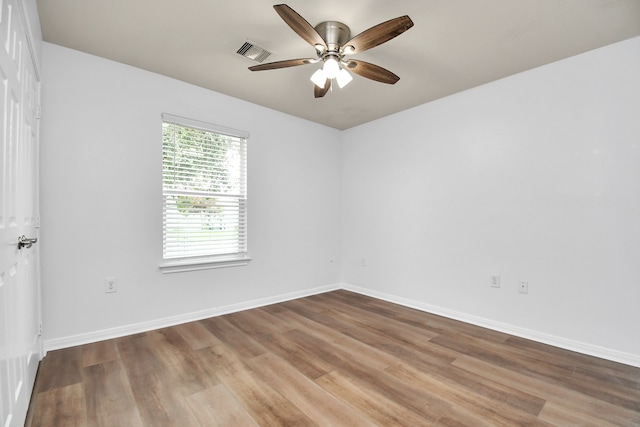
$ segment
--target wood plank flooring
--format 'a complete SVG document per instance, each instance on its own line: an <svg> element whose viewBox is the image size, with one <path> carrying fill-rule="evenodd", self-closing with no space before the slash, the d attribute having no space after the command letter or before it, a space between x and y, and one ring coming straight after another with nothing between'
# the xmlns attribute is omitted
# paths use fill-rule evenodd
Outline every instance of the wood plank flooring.
<svg viewBox="0 0 640 427"><path fill-rule="evenodd" d="M552 347L344 291L337 291L122 338L50 352L40 367L26 425L31 426L371 426L519 426L523 425L558 426L640 426L640 369Z"/></svg>

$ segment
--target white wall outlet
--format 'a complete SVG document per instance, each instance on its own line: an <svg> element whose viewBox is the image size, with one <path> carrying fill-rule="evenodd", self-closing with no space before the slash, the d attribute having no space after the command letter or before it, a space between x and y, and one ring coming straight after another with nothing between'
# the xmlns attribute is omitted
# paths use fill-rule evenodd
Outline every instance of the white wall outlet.
<svg viewBox="0 0 640 427"><path fill-rule="evenodd" d="M491 287L500 288L500 275L494 274L493 273L490 277L491 281L490 282Z"/></svg>
<svg viewBox="0 0 640 427"><path fill-rule="evenodd" d="M361 267L366 267L367 263L366 265L366 260L367 259L363 258L361 260Z"/></svg>
<svg viewBox="0 0 640 427"><path fill-rule="evenodd" d="M105 293L112 293L117 292L117 282L116 278L105 278L104 281Z"/></svg>
<svg viewBox="0 0 640 427"><path fill-rule="evenodd" d="M526 294L528 293L528 282L524 281L520 281L519 286L519 293Z"/></svg>

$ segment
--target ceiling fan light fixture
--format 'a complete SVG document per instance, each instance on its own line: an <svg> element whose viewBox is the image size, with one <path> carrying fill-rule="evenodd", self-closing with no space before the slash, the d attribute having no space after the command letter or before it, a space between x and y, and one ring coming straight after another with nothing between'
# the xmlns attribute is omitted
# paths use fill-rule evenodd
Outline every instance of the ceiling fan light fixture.
<svg viewBox="0 0 640 427"><path fill-rule="evenodd" d="M320 88L324 88L324 87L326 83L327 77L323 69L318 69L311 77L310 79L314 84Z"/></svg>
<svg viewBox="0 0 640 427"><path fill-rule="evenodd" d="M338 62L332 55L325 60L323 68L324 73L327 78L332 79L336 78L340 70L340 67Z"/></svg>
<svg viewBox="0 0 640 427"><path fill-rule="evenodd" d="M313 63L323 62L322 69L316 70L310 79L314 84L314 98L322 98L332 87L332 80L336 79L338 86L343 89L352 79L349 69L360 76L387 84L394 84L399 80L398 76L387 70L374 64L359 60L343 60L343 56L362 52L380 45L398 36L414 25L410 18L406 15L395 18L374 26L364 31L352 38L350 28L339 21L324 21L314 27L290 7L284 3L272 6L289 27L316 50L317 58L302 58L272 62L248 67L252 71L257 71L291 67Z"/></svg>
<svg viewBox="0 0 640 427"><path fill-rule="evenodd" d="M341 69L336 77L336 81L340 89L344 87L350 82L354 79L353 78L350 73L346 70L345 69Z"/></svg>

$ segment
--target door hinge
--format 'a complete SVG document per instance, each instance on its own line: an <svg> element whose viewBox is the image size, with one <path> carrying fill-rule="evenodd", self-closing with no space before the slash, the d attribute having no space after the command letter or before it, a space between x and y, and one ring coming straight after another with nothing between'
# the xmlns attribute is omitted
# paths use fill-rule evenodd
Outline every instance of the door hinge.
<svg viewBox="0 0 640 427"><path fill-rule="evenodd" d="M40 228L41 227L40 216L38 216L40 215L36 216L35 221L35 226L36 228Z"/></svg>
<svg viewBox="0 0 640 427"><path fill-rule="evenodd" d="M39 322L38 325L38 336L42 336L43 332L43 326L42 322Z"/></svg>
<svg viewBox="0 0 640 427"><path fill-rule="evenodd" d="M37 105L36 108L36 119L40 119L41 117L41 105Z"/></svg>

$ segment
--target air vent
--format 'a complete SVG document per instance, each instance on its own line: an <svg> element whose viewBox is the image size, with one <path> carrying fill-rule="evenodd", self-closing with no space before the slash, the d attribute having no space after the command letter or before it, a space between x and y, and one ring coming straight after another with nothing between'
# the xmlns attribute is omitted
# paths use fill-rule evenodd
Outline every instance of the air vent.
<svg viewBox="0 0 640 427"><path fill-rule="evenodd" d="M247 41L235 52L255 62L262 63L266 59L273 53L263 48L258 46L252 42Z"/></svg>

